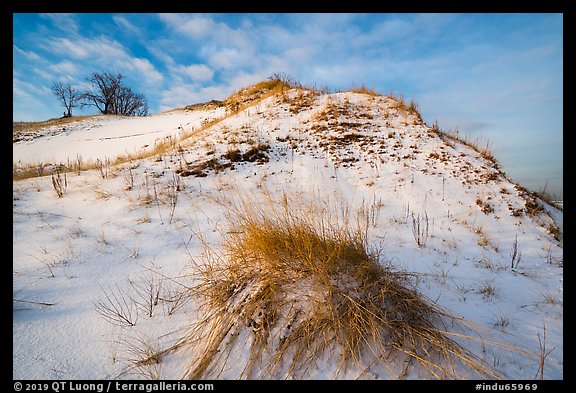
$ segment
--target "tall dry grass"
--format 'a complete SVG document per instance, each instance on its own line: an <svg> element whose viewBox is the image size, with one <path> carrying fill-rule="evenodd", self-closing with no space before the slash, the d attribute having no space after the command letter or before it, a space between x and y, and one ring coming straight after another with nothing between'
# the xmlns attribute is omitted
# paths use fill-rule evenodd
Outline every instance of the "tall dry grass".
<svg viewBox="0 0 576 393"><path fill-rule="evenodd" d="M430 378L447 379L500 377L497 372L456 340L480 340L471 334L472 325L451 315L415 290L413 275L381 263L379 253L369 247L366 228L348 216L335 216L334 210L313 206L299 207L285 197L279 202L258 203L242 200L226 207L230 227L225 236L224 251L219 253L206 246L204 257L194 261L197 273L195 277L197 283L190 291L199 303L200 318L175 348L190 347L194 353L183 377L191 379L206 378L310 378L321 367L328 365L334 377L348 378L361 375L369 370L380 370L391 378ZM244 358L237 359L243 352L238 348L245 348Z"/></svg>

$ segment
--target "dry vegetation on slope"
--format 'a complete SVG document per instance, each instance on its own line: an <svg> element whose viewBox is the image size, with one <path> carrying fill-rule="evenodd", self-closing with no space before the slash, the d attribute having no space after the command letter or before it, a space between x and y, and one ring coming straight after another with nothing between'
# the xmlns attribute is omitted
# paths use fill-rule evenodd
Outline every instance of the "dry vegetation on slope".
<svg viewBox="0 0 576 393"><path fill-rule="evenodd" d="M233 378L305 379L314 376L316 366L320 361L332 364L332 377L374 375L382 369L389 378L402 379L410 375L425 379L497 378L499 373L451 337L485 342L469 322L451 315L415 290L412 275L386 263L370 248L363 224L352 225L350 217L333 217L335 209L322 206L298 206L285 196L280 202L268 199L265 203L243 200L239 206L233 205L226 208L229 225L222 253L208 248L203 259L194 261L196 285L190 288L191 294L198 299L200 319L174 348L189 347L196 349L184 377L189 379L220 378L223 369L237 368L236 346L248 347L248 360L238 375L226 375Z"/></svg>
<svg viewBox="0 0 576 393"><path fill-rule="evenodd" d="M197 128L180 133L178 138L162 139L141 155L97 160L93 166L64 164L50 177L34 177L14 182L14 242L15 298L41 306L46 328L40 331L24 317L28 311L17 309L15 341L16 376L35 369L45 378L55 368L37 361L42 345L31 348L25 344L64 327L74 348L92 348L85 342L112 342L112 353L69 351L85 367L75 378L98 376L161 378L521 378L562 377L562 231L555 219L562 215L535 195L509 181L488 150L424 124L415 104L364 89L330 94L275 79L239 91L227 100L174 112L179 113L228 108L220 118L206 117ZM66 291L60 302L26 296L47 296L60 290ZM73 313L61 313L74 302L84 305ZM71 323L67 316L86 318L87 324ZM74 333L77 326L94 326L94 331Z"/></svg>

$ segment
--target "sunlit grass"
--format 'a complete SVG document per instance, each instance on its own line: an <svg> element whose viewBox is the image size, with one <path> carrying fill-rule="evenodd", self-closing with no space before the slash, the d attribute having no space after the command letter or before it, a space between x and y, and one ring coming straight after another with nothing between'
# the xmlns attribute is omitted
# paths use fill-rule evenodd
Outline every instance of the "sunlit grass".
<svg viewBox="0 0 576 393"><path fill-rule="evenodd" d="M283 201L261 203L245 201L226 207L230 227L225 237L224 252L218 253L205 244L204 258L194 260L196 285L190 291L199 302L202 316L178 346L192 346L196 351L184 378L219 378L223 369L230 368L231 354L237 345L247 345L247 357L239 378L306 378L323 359L333 364L336 375L352 368L360 373L372 366L381 367L393 378L402 378L415 371L420 378L455 379L474 377L491 378L498 377L498 373L453 339L479 340L465 333L471 326L465 321L454 317L418 292L414 285L413 275L383 263L378 253L369 246L366 229L348 216L337 217L332 211L315 205L299 207L285 197Z"/></svg>

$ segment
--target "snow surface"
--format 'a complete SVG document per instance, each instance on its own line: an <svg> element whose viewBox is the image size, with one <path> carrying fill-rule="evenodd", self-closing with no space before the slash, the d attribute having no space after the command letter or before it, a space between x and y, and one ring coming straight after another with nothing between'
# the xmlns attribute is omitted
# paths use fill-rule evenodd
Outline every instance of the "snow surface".
<svg viewBox="0 0 576 393"><path fill-rule="evenodd" d="M190 261L203 253L203 241L218 249L228 224L218 199L233 201L241 197L257 200L267 195L279 201L284 193L302 201L321 201L331 208L369 211L369 240L382 249L382 261L419 276L418 291L454 314L484 327L492 339L516 346L518 351L470 342L466 345L510 380L539 378L540 344L546 339L545 379L563 379L563 244L549 233L554 221L562 227L562 212L547 205L539 215L511 214L525 208L526 196L475 150L431 131L414 116L395 109L391 98L350 93L310 94L303 98L293 91L283 97L273 96L227 118L223 108L210 111L177 111L141 118L104 117L72 124L59 134L13 143L14 163L61 163L81 155L84 159L108 158L142 149L169 135L201 126L206 119L224 119L184 142L184 150L111 168L105 179L96 171L67 174L67 189L62 199L57 196L49 176L13 182L13 379L39 379L182 378L195 348L166 355L161 362L125 370L145 353L166 348L178 341L197 317L194 300L181 295L182 305L162 299L174 299L190 281L189 274L194 268ZM160 299L150 315L146 310L131 308L134 326L120 326L104 319L97 309L107 294L123 294L138 299L138 290L152 284L160 287ZM222 158L233 147L243 152L257 143L270 145L269 162L241 162L223 170L204 169L205 177L177 175L211 158ZM239 348L219 377L238 378L249 353ZM324 360L306 378L333 378L336 370ZM418 246L413 229L414 218L428 221L428 233ZM351 370L340 378L391 378L387 375ZM521 257L516 266L511 266L514 242Z"/></svg>
<svg viewBox="0 0 576 393"><path fill-rule="evenodd" d="M146 117L99 116L62 126L53 126L48 129L45 136L39 141L35 139L22 140L13 144L13 163L31 164L50 163L65 163L76 160L79 154L84 160L109 159L122 155L138 153L154 145L154 143L170 137L177 139L184 133L200 128L204 122L223 116L224 108L195 111L180 109Z"/></svg>

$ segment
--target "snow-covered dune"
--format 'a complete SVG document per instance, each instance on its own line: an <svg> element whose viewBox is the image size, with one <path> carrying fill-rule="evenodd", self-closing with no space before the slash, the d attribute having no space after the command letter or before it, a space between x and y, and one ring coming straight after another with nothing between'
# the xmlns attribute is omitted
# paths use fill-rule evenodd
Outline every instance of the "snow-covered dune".
<svg viewBox="0 0 576 393"><path fill-rule="evenodd" d="M181 143L178 151L110 168L107 177L96 171L67 174L67 186L59 199L49 176L15 181L13 187L13 377L19 379L181 378L199 350L193 344L164 352L185 336L203 310L197 310L197 299L189 296L186 288L194 284L191 275L209 248L217 252L224 248L224 238L234 225L223 206L246 199L262 205L288 200L324 207L338 217L348 214L365 228L370 245L380 249L380 263L411 273L418 292L452 314L479 326L486 341L459 341L507 379L563 379L563 281L562 212L508 180L490 157L424 124L417 113L390 97L349 92L330 94L294 89L266 98L234 114L217 111L176 111L144 118L104 118L80 123L60 133L14 144L14 163L63 162L80 154L86 159L110 157L139 150L161 138L200 127L205 119L223 119ZM292 373L280 368L274 378L399 378L385 368L355 367L338 371L338 362L326 354L313 369ZM248 362L251 329L239 330L235 346L208 368L204 378L241 378ZM402 378L420 378L418 370L406 369ZM543 339L546 343L545 369L541 369ZM270 377L263 371L252 378ZM152 362L150 355L163 353Z"/></svg>
<svg viewBox="0 0 576 393"><path fill-rule="evenodd" d="M178 139L183 133L190 132L201 127L203 123L220 117L225 113L223 108L206 110L176 110L146 117L99 116L62 126L56 127L47 135L43 137L19 141L13 144L13 162L23 164L34 164L45 163L58 164L76 160L78 156L87 161L103 160L107 158L113 161L117 156L138 153L153 146L155 142L170 138Z"/></svg>

